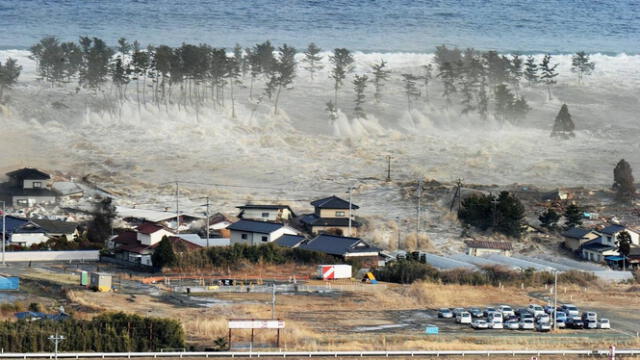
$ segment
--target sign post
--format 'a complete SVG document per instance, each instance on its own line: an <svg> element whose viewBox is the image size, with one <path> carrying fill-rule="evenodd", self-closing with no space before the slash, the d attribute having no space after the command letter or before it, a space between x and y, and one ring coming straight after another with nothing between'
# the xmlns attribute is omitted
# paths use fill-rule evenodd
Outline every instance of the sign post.
<svg viewBox="0 0 640 360"><path fill-rule="evenodd" d="M286 323L282 320L274 320L245 319L243 320L229 320L228 324L229 332L229 349L231 349L232 339L232 329L251 329L251 339L250 344L251 350L253 349L254 335L255 329L277 329L277 335L276 342L278 349L280 346L280 329L284 329Z"/></svg>

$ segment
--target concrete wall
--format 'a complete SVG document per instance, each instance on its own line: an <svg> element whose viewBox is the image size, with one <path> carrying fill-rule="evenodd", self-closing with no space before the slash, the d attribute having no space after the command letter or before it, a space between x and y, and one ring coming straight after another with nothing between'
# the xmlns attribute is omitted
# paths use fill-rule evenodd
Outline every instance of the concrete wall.
<svg viewBox="0 0 640 360"><path fill-rule="evenodd" d="M32 206L36 204L56 203L56 198L52 196L41 196L35 197L31 196L14 196L12 201L14 207L28 206ZM21 200L25 200L29 203L26 205L19 204L20 199Z"/></svg>
<svg viewBox="0 0 640 360"><path fill-rule="evenodd" d="M349 213L349 209L321 209L320 212L320 217L325 218L348 218ZM352 209L352 215L354 214L355 210Z"/></svg>
<svg viewBox="0 0 640 360"><path fill-rule="evenodd" d="M174 235L174 234L170 232L163 229L160 230L155 232L151 234L147 234L137 233L137 240L141 242L144 245L146 245L150 246L160 242L164 236L170 237Z"/></svg>
<svg viewBox="0 0 640 360"><path fill-rule="evenodd" d="M43 243L49 240L49 238L46 234L40 233L15 233L11 235L11 243L20 245L26 247L30 247L31 245Z"/></svg>
<svg viewBox="0 0 640 360"><path fill-rule="evenodd" d="M297 232L290 228L285 226L269 234L265 234L231 230L231 245L242 243L250 245L261 245L270 242L274 241L280 237L285 234L293 235L297 235ZM244 233L246 235L246 239L241 238ZM267 239L263 240L263 237Z"/></svg>
<svg viewBox="0 0 640 360"><path fill-rule="evenodd" d="M99 261L99 250L74 250L72 251L9 251L5 253L5 262L18 262L41 261L87 261Z"/></svg>

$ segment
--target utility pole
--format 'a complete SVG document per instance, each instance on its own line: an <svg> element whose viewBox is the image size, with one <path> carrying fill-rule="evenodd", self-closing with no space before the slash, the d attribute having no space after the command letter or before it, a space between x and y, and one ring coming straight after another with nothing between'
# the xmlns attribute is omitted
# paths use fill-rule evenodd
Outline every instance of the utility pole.
<svg viewBox="0 0 640 360"><path fill-rule="evenodd" d="M57 331L55 335L51 335L47 338L54 343L54 347L55 359L57 360L58 358L58 347L59 343L63 340L65 340L65 336L61 335L58 335Z"/></svg>
<svg viewBox="0 0 640 360"><path fill-rule="evenodd" d="M349 203L348 218L349 216L348 223L348 228L349 234L348 236L352 237L352 188L354 187L350 186L349 187L348 191L349 195Z"/></svg>
<svg viewBox="0 0 640 360"><path fill-rule="evenodd" d="M272 285L272 320L276 319L275 317L275 313L276 295L276 286L274 282Z"/></svg>
<svg viewBox="0 0 640 360"><path fill-rule="evenodd" d="M6 230L6 205L5 201L1 201L2 203L2 267L6 266L5 258L5 254Z"/></svg>
<svg viewBox="0 0 640 360"><path fill-rule="evenodd" d="M176 183L176 233L179 234L180 232L180 224L179 205L179 183L178 181L174 182Z"/></svg>
<svg viewBox="0 0 640 360"><path fill-rule="evenodd" d="M206 209L206 237L207 235L206 244L207 248L209 248L210 229L208 228L210 227L209 220L210 217L209 212L209 198L210 197L206 196L206 205L205 203Z"/></svg>
<svg viewBox="0 0 640 360"><path fill-rule="evenodd" d="M499 202L497 198L493 198L491 201L491 202L493 205L492 217L493 217L493 229L494 233L496 231L497 221L497 205ZM490 196L492 196L491 193Z"/></svg>
<svg viewBox="0 0 640 360"><path fill-rule="evenodd" d="M389 182L391 182L391 156L389 155L386 156L387 160L387 177L386 181Z"/></svg>
<svg viewBox="0 0 640 360"><path fill-rule="evenodd" d="M422 184L422 180L421 178L418 182L417 197L417 236L420 232L421 228L421 196Z"/></svg>
<svg viewBox="0 0 640 360"><path fill-rule="evenodd" d="M461 208L461 191L463 179L459 177L456 181L456 188L453 199L452 199L450 207L450 211L453 211L454 207L457 205L459 211Z"/></svg>
<svg viewBox="0 0 640 360"><path fill-rule="evenodd" d="M553 320L553 329L556 330L557 328L557 295L558 277L558 273L557 269L554 273L554 299Z"/></svg>

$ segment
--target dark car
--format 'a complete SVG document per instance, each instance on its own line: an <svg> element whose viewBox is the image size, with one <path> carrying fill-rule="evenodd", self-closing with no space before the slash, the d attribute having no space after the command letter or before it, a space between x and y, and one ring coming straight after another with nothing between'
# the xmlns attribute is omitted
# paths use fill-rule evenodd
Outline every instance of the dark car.
<svg viewBox="0 0 640 360"><path fill-rule="evenodd" d="M566 326L567 328L576 329L580 329L584 328L584 324L582 320L579 316L575 316L571 317L568 317L567 321L566 322Z"/></svg>
<svg viewBox="0 0 640 360"><path fill-rule="evenodd" d="M483 317L484 315L482 310L478 308L471 308L467 311L475 318Z"/></svg>

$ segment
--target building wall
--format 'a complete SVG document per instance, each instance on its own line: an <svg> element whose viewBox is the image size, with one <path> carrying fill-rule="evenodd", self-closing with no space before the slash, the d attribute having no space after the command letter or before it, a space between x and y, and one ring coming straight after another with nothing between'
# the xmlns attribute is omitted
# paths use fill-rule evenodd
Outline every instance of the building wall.
<svg viewBox="0 0 640 360"><path fill-rule="evenodd" d="M467 255L476 256L481 256L493 254L497 254L507 256L511 256L511 251L502 250L498 249L494 249L474 248L467 248Z"/></svg>
<svg viewBox="0 0 640 360"><path fill-rule="evenodd" d="M50 183L46 180L29 180L25 179L23 183L23 187L24 189L43 188L47 188L49 184ZM39 187L35 187L34 184L35 183L40 183L41 186Z"/></svg>
<svg viewBox="0 0 640 360"><path fill-rule="evenodd" d="M349 213L349 209L321 209L319 215L320 217L325 218L348 218ZM352 209L351 213L354 214L355 210Z"/></svg>
<svg viewBox="0 0 640 360"><path fill-rule="evenodd" d="M358 230L357 228L352 226L352 232L353 233L349 234L349 227L347 226L343 227L335 226L313 226L312 229L312 233L316 234L322 232L331 232L336 229L338 229L342 231L342 235L345 236L357 236Z"/></svg>
<svg viewBox="0 0 640 360"><path fill-rule="evenodd" d="M13 196L12 203L13 203L13 207L32 206L36 204L52 203L56 203L56 196L42 196L38 197L30 196ZM27 205L19 204L23 200L27 200Z"/></svg>
<svg viewBox="0 0 640 360"><path fill-rule="evenodd" d="M73 250L71 251L9 251L5 253L5 261L10 262L46 261L99 261L99 250Z"/></svg>
<svg viewBox="0 0 640 360"><path fill-rule="evenodd" d="M149 234L137 233L137 240L141 242L141 244L146 245L148 246L153 245L161 241L164 236L173 236L173 233L170 232L163 229L160 230L155 232L151 234Z"/></svg>
<svg viewBox="0 0 640 360"><path fill-rule="evenodd" d="M297 235L297 232L290 228L285 226L275 231L270 234L264 234L248 232L243 231L231 230L231 245L242 243L250 245L260 245L275 241L284 234ZM246 235L246 239L241 238L243 234Z"/></svg>
<svg viewBox="0 0 640 360"><path fill-rule="evenodd" d="M280 209L244 209L242 217L243 219L247 219L263 221L278 221L280 216ZM262 216L266 214L268 216Z"/></svg>
<svg viewBox="0 0 640 360"><path fill-rule="evenodd" d="M11 237L11 243L17 244L21 245L25 247L29 247L35 244L40 244L45 242L50 238L46 234L42 233L14 233Z"/></svg>

